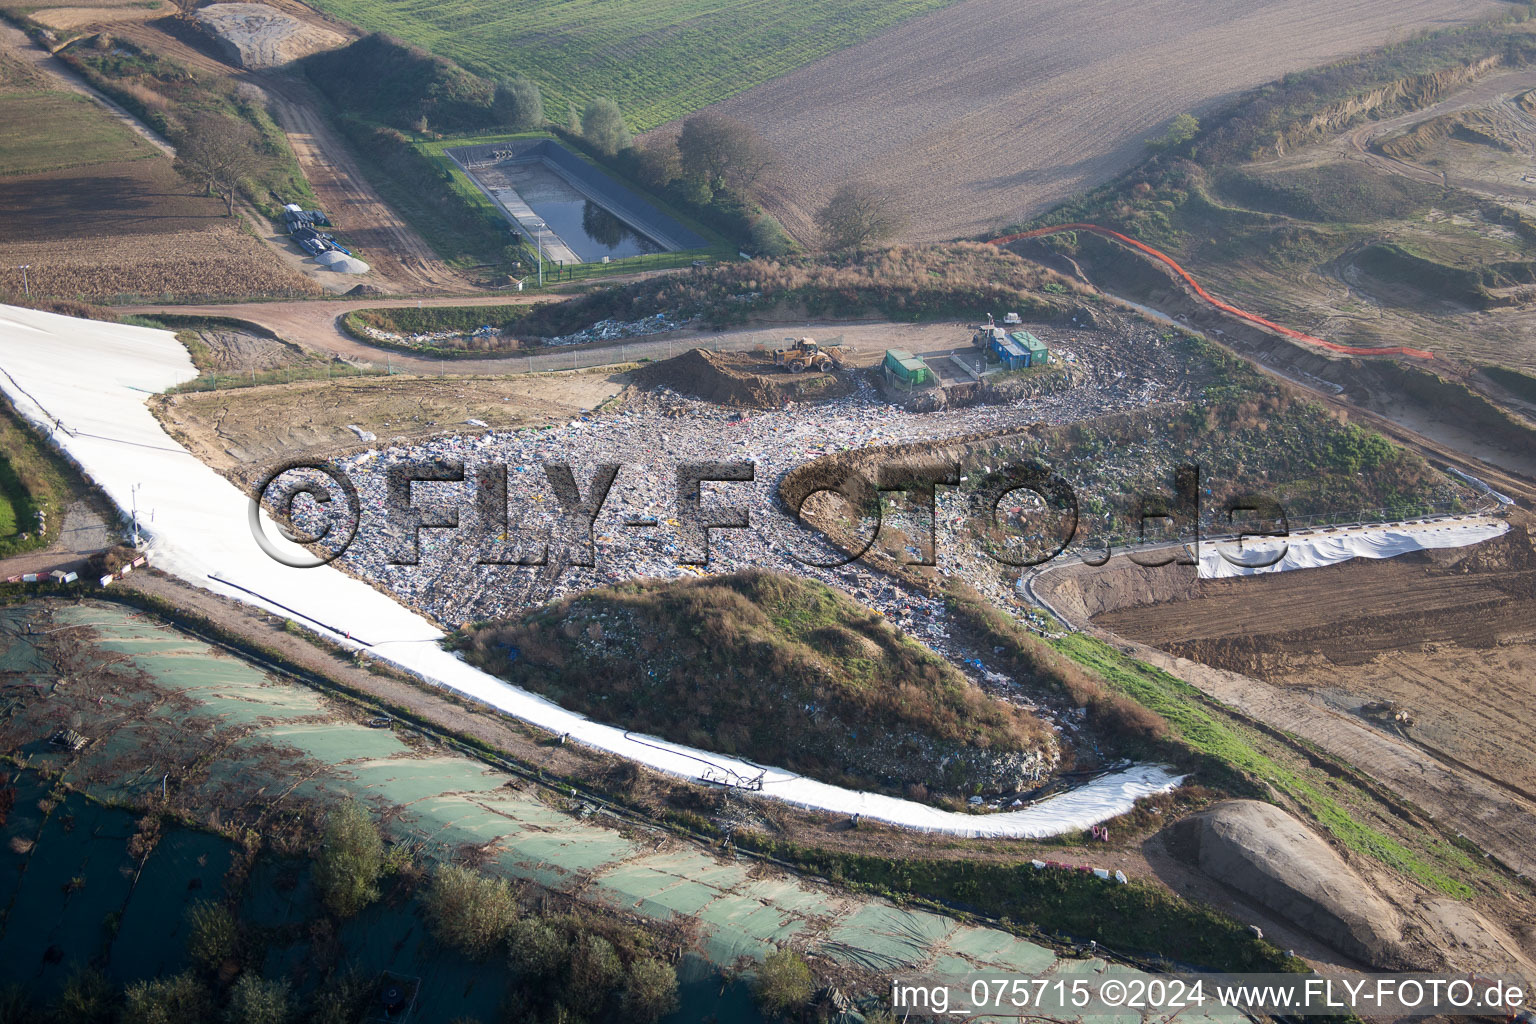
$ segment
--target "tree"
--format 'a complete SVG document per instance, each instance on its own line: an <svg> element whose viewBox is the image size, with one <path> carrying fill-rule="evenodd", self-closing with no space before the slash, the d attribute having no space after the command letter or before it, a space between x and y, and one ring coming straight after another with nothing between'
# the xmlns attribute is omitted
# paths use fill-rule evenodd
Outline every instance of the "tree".
<svg viewBox="0 0 1536 1024"><path fill-rule="evenodd" d="M675 970L671 965L651 957L638 957L630 965L621 1004L624 1020L650 1024L678 1009L678 983Z"/></svg>
<svg viewBox="0 0 1536 1024"><path fill-rule="evenodd" d="M121 1019L124 1024L205 1024L213 1015L213 1000L207 989L189 972L170 977L137 982L129 986L125 993L125 1008Z"/></svg>
<svg viewBox="0 0 1536 1024"><path fill-rule="evenodd" d="M248 122L223 114L204 112L192 116L177 141L177 166L183 175L201 184L206 194L218 196L226 201L228 215L232 216L235 199L243 181L261 171L266 161L261 151L259 136Z"/></svg>
<svg viewBox="0 0 1536 1024"><path fill-rule="evenodd" d="M287 1024L292 1015L293 1007L288 985L284 982L264 979L252 974L246 974L241 976L232 988L224 1014L225 1024Z"/></svg>
<svg viewBox="0 0 1536 1024"><path fill-rule="evenodd" d="M634 155L638 174L644 183L654 188L664 188L682 175L680 156L674 140L658 136L654 136L634 146Z"/></svg>
<svg viewBox="0 0 1536 1024"><path fill-rule="evenodd" d="M544 117L541 89L537 83L524 76L520 75L508 81L497 82L493 109L502 124L520 131L536 127L543 123Z"/></svg>
<svg viewBox="0 0 1536 1024"><path fill-rule="evenodd" d="M516 900L509 883L503 878L486 876L476 871L454 865L442 865L435 871L424 898L424 907L432 934L442 943L477 958L487 955L504 940L518 916Z"/></svg>
<svg viewBox="0 0 1536 1024"><path fill-rule="evenodd" d="M605 98L597 98L588 103L581 117L581 135L600 152L611 157L621 150L629 147L631 143L631 134L623 119L620 109L613 100Z"/></svg>
<svg viewBox="0 0 1536 1024"><path fill-rule="evenodd" d="M1189 113L1181 113L1174 118L1161 138L1147 140L1147 144L1154 149L1161 150L1174 149L1190 141L1198 134L1200 127L1199 120Z"/></svg>
<svg viewBox="0 0 1536 1024"><path fill-rule="evenodd" d="M880 241L896 233L903 225L903 220L893 201L871 185L861 182L851 182L840 186L825 206L817 213L816 220L828 248L837 249L854 248Z"/></svg>
<svg viewBox="0 0 1536 1024"><path fill-rule="evenodd" d="M189 934L187 942L188 953L196 963L208 969L217 969L234 954L238 938L237 926L234 917L224 905L210 901L198 901L190 906L186 915L189 926Z"/></svg>
<svg viewBox="0 0 1536 1024"><path fill-rule="evenodd" d="M773 153L755 130L743 123L717 113L703 112L686 119L677 141L683 171L690 176L705 181L711 189L730 188L736 191L745 191L753 186L773 163Z"/></svg>
<svg viewBox="0 0 1536 1024"><path fill-rule="evenodd" d="M757 972L754 984L754 993L759 1006L767 1013L776 1016L785 1016L805 1006L814 994L814 982L810 970L803 958L785 946L769 954Z"/></svg>
<svg viewBox="0 0 1536 1024"><path fill-rule="evenodd" d="M313 869L314 880L324 905L337 917L351 917L378 898L378 881L385 867L385 854L382 839L372 818L354 802L339 804L329 815Z"/></svg>

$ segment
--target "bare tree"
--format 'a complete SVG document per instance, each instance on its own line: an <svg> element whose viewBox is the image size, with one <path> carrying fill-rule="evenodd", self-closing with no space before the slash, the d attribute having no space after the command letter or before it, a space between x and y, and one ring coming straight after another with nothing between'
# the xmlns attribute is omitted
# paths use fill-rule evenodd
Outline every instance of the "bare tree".
<svg viewBox="0 0 1536 1024"><path fill-rule="evenodd" d="M748 125L718 113L704 112L689 118L680 132L677 144L684 172L694 178L703 180L713 189L728 187L738 191L750 189L774 163L774 155L758 133Z"/></svg>
<svg viewBox="0 0 1536 1024"><path fill-rule="evenodd" d="M898 232L905 223L895 201L866 182L851 182L841 186L816 216L826 247L833 249L854 248L883 240Z"/></svg>
<svg viewBox="0 0 1536 1024"><path fill-rule="evenodd" d="M228 213L232 217L234 204L242 181L261 170L265 162L257 132L248 122L226 115L214 113L200 113L191 118L177 141L177 167L185 177L201 184L206 194L225 199Z"/></svg>
<svg viewBox="0 0 1536 1024"><path fill-rule="evenodd" d="M582 114L581 123L582 136L604 155L611 156L631 145L631 133L617 104L609 98L598 98L589 103Z"/></svg>

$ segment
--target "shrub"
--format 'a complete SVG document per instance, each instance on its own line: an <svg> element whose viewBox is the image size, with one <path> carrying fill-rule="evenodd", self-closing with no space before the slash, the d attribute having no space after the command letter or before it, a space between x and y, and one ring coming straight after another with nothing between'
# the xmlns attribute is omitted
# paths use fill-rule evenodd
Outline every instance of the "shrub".
<svg viewBox="0 0 1536 1024"><path fill-rule="evenodd" d="M750 232L750 244L755 254L767 258L781 258L788 255L794 248L794 242L776 219L768 214L764 214L752 221Z"/></svg>
<svg viewBox="0 0 1536 1024"><path fill-rule="evenodd" d="M368 813L353 803L343 803L330 812L313 870L314 879L324 905L332 913L342 918L351 917L378 898L378 881L384 871L385 857L383 842L376 825Z"/></svg>
<svg viewBox="0 0 1536 1024"><path fill-rule="evenodd" d="M436 870L424 898L424 907L432 934L440 942L476 958L484 957L506 938L517 917L517 905L512 889L506 880L454 865L443 865Z"/></svg>
<svg viewBox="0 0 1536 1024"><path fill-rule="evenodd" d="M264 979L252 974L246 974L239 978L231 990L229 1001L224 1013L225 1024L287 1024L292 1015L292 1001L288 986L285 982Z"/></svg>
<svg viewBox="0 0 1536 1024"><path fill-rule="evenodd" d="M768 955L757 972L753 985L756 1001L765 1013L775 1016L787 1016L805 1006L814 994L814 979L804 958L785 946Z"/></svg>
<svg viewBox="0 0 1536 1024"><path fill-rule="evenodd" d="M52 1008L51 1019L58 1024L106 1024L116 1018L117 992L103 974L93 969L83 969L72 975L66 982Z"/></svg>
<svg viewBox="0 0 1536 1024"><path fill-rule="evenodd" d="M355 1021L361 1018L373 994L374 988L373 979L354 965L328 976L311 1000L311 1012L309 1018L310 1024L333 1024L337 1021Z"/></svg>
<svg viewBox="0 0 1536 1024"><path fill-rule="evenodd" d="M122 1019L123 1024L206 1024L213 1015L213 1000L207 988L190 973L183 973L172 977L136 982L128 987L125 994L125 1007Z"/></svg>
<svg viewBox="0 0 1536 1024"><path fill-rule="evenodd" d="M224 905L210 901L198 901L189 907L186 916L189 927L187 946L188 953L197 964L210 969L216 969L234 954L238 939L238 929L233 915Z"/></svg>
<svg viewBox="0 0 1536 1024"><path fill-rule="evenodd" d="M515 922L509 932L509 961L515 971L532 981L544 981L553 978L565 964L569 951L567 941L560 931L548 923L534 918L527 918Z"/></svg>
<svg viewBox="0 0 1536 1024"><path fill-rule="evenodd" d="M598 934L585 934L573 943L569 969L567 995L561 1000L580 1012L591 1016L601 1009L612 993L617 989L624 979L623 965L612 943Z"/></svg>
<svg viewBox="0 0 1536 1024"><path fill-rule="evenodd" d="M650 1024L678 1009L678 983L675 969L670 965L652 957L640 957L630 965L621 1005L625 1020Z"/></svg>

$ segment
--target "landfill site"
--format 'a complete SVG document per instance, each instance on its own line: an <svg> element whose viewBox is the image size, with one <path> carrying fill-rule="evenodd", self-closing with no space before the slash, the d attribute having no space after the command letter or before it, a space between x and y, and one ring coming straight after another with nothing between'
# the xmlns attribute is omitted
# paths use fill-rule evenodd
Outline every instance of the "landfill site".
<svg viewBox="0 0 1536 1024"><path fill-rule="evenodd" d="M464 0L436 9L345 0L168 5L102 0L37 10L0 0L0 175L15 256L0 274L0 1024L838 1024L1027 1019L1053 1024L1536 1023L1536 215L1536 7L1483 0L1284 0L1223 10L958 0L584 4ZM1368 986L1464 984L1482 1003L1369 1001ZM158 231L210 255L177 277ZM1282 999L1318 984L1347 1002Z"/></svg>

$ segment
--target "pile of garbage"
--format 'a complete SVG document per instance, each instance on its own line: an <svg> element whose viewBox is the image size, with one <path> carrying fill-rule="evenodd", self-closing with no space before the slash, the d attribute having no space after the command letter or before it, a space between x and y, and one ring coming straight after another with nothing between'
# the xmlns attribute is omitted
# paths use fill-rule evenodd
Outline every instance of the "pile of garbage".
<svg viewBox="0 0 1536 1024"><path fill-rule="evenodd" d="M679 330L699 317L682 317L665 313L659 313L652 316L633 321L604 320L597 322L582 330L571 334L548 339L546 343L552 346L565 346L638 337Z"/></svg>

